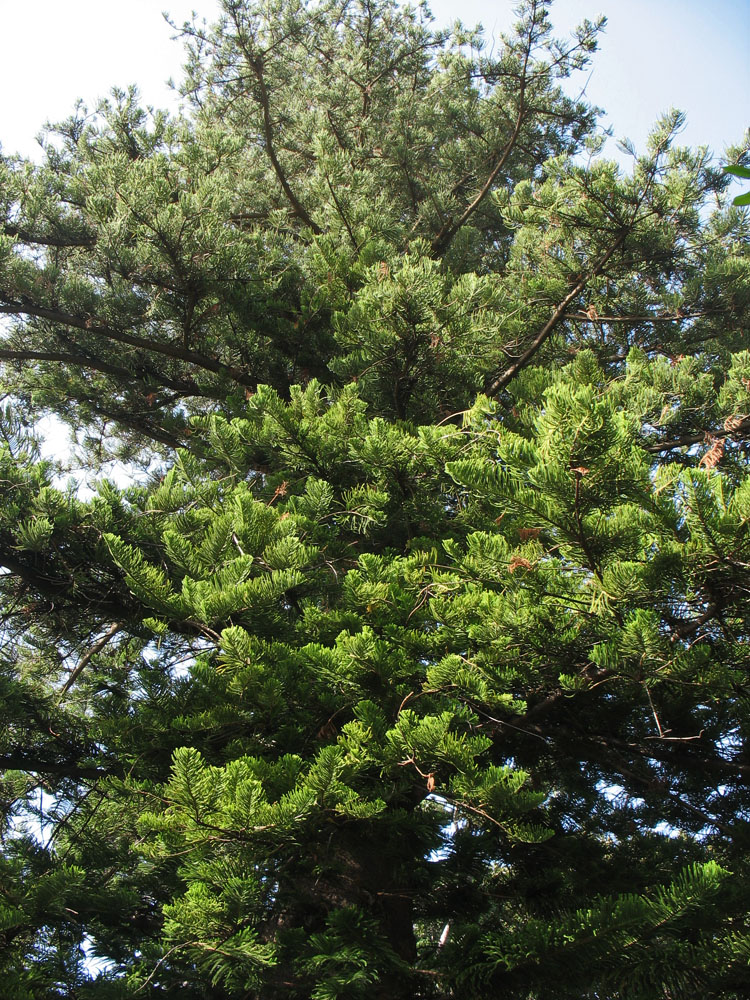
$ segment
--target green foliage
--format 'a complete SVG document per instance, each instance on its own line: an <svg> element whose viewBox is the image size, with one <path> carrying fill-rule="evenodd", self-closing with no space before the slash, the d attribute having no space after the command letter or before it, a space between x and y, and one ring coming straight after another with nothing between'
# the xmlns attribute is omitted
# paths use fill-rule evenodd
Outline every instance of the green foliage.
<svg viewBox="0 0 750 1000"><path fill-rule="evenodd" d="M738 165L724 166L725 173L745 179L750 179L750 170L746 167ZM733 198L733 205L740 207L750 204L750 193L744 193Z"/></svg>
<svg viewBox="0 0 750 1000"><path fill-rule="evenodd" d="M585 22L566 43L553 39L547 3L522 3L516 28L490 46L478 30L436 30L426 6L223 0L216 26L186 25L185 113L175 118L145 111L130 90L53 128L43 165L0 159L0 360L7 403L0 415L0 588L4 634L0 665L0 967L9 997L307 1000L475 997L558 1000L744 997L750 958L747 777L750 364L748 220L720 197L730 180L705 153L675 146L682 115L666 115L628 173L596 155L595 111L562 90L566 77L589 62L602 22ZM73 425L89 489L62 486L63 463L41 462L33 424L46 411ZM100 475L115 455L142 473L124 490Z"/></svg>

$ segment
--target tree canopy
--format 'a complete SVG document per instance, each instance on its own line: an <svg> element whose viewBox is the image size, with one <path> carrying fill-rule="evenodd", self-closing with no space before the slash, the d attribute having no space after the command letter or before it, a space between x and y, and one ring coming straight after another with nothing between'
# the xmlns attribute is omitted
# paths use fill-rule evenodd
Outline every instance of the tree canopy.
<svg viewBox="0 0 750 1000"><path fill-rule="evenodd" d="M142 107L133 89L48 129L43 164L0 157L0 358L6 406L0 421L0 590L4 640L0 657L0 967L10 1000L58 997L294 1000L476 998L640 1000L746 996L750 955L750 725L749 646L750 221L725 193L730 179L706 151L679 147L680 113L667 113L628 172L602 156L596 109L569 96L565 79L588 64L604 21L584 22L568 40L555 38L547 2L523 0L514 30L489 45L478 30L436 28L428 9L379 0L223 0L217 25L186 24L185 111L175 118ZM35 422L51 413L74 429L78 465L99 480L87 494L40 456ZM105 477L112 457L141 472L127 489ZM746 145L728 154L744 170Z"/></svg>

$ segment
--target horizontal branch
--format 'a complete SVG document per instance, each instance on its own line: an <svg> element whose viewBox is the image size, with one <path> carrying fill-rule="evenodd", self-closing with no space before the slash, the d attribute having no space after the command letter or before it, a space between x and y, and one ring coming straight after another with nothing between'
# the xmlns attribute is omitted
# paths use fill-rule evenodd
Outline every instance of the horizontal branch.
<svg viewBox="0 0 750 1000"><path fill-rule="evenodd" d="M659 442L644 445L644 450L652 454L656 454L682 447L690 447L696 444L705 443L708 435L713 439L725 439L731 436L744 437L750 434L750 417L747 417L735 426L697 433L687 434L683 436Z"/></svg>
<svg viewBox="0 0 750 1000"><path fill-rule="evenodd" d="M8 753L0 754L0 771L7 771L12 770L59 777L67 777L75 779L96 779L110 776L122 772L122 768L113 764L109 767L85 766L71 760L46 760L42 757L34 756L18 751L13 751Z"/></svg>
<svg viewBox="0 0 750 1000"><path fill-rule="evenodd" d="M96 414L146 436L172 449L183 447L184 441L177 436L160 425L154 423L149 417L151 415L138 414L130 410L117 409L105 406L100 397L104 394L98 394L85 400L92 405ZM153 415L158 416L160 412L156 408Z"/></svg>
<svg viewBox="0 0 750 1000"><path fill-rule="evenodd" d="M17 315L45 319L63 326L79 329L108 340L140 348L150 353L156 353L230 378L239 384L252 389L256 389L256 382L240 370L236 368L187 348L142 337L105 326L92 317L83 318L60 310L35 305L26 301L14 302L0 303L0 314Z"/></svg>
<svg viewBox="0 0 750 1000"><path fill-rule="evenodd" d="M18 239L24 243L42 246L48 246L61 249L90 248L96 245L97 239L95 235L63 236L44 236L35 234L28 230L7 223L1 228L4 234Z"/></svg>
<svg viewBox="0 0 750 1000"><path fill-rule="evenodd" d="M85 354L68 354L64 352L16 350L0 348L0 361L43 361L70 365L77 368L101 372L120 380L123 385L137 381L145 387L151 387L148 378L153 379L159 386L171 389L178 393L213 398L213 395L202 390L192 379L176 380L153 370L134 372L122 367L116 366L97 358L92 358Z"/></svg>
<svg viewBox="0 0 750 1000"><path fill-rule="evenodd" d="M716 309L689 313L679 311L673 314L617 315L603 315L593 312L587 312L569 313L569 319L582 322L605 324L611 324L615 323L636 325L660 322L676 322L687 321L715 314L720 311Z"/></svg>

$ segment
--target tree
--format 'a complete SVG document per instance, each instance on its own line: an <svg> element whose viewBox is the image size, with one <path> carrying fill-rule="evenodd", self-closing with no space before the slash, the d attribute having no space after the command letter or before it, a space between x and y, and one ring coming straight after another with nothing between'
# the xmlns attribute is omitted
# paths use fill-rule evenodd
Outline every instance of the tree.
<svg viewBox="0 0 750 1000"><path fill-rule="evenodd" d="M44 166L5 158L0 310L6 315L0 552L3 610L1 966L12 997L338 998L742 997L750 958L747 777L750 362L747 217L722 199L728 180L703 151L675 148L680 115L667 115L629 175L596 155L595 110L566 96L560 81L590 58L601 23L585 22L568 43L553 40L546 3L527 0L515 31L486 53L478 32L435 30L427 10L389 3L224 2L218 26L186 25L188 113L175 121L142 109L130 91L51 130ZM31 418L52 411L79 431L80 459L93 472L115 454L148 471L128 490L102 479L90 499L56 483L54 464L39 460ZM96 975L86 954L107 960Z"/></svg>

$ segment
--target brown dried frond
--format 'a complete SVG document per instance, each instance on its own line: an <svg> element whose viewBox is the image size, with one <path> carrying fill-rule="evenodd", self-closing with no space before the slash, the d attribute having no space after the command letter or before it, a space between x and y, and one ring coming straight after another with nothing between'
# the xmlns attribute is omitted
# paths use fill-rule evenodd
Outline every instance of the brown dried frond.
<svg viewBox="0 0 750 1000"><path fill-rule="evenodd" d="M704 454L699 463L699 467L711 469L715 468L719 463L723 455L725 447L725 443L723 439L711 438L712 443L708 451Z"/></svg>
<svg viewBox="0 0 750 1000"><path fill-rule="evenodd" d="M735 414L727 417L725 420L723 425L724 429L731 432L737 430L747 419L747 414Z"/></svg>
<svg viewBox="0 0 750 1000"><path fill-rule="evenodd" d="M527 559L518 555L514 555L509 562L508 571L512 575L517 569L522 568L527 570L531 569L533 564Z"/></svg>
<svg viewBox="0 0 750 1000"><path fill-rule="evenodd" d="M284 480L281 484L276 487L274 493L267 503L267 506L271 506L277 498L286 496L288 491L288 482Z"/></svg>
<svg viewBox="0 0 750 1000"><path fill-rule="evenodd" d="M522 543L530 540L536 540L539 536L541 532L541 528L537 527L532 528L521 528L519 531L519 536Z"/></svg>

